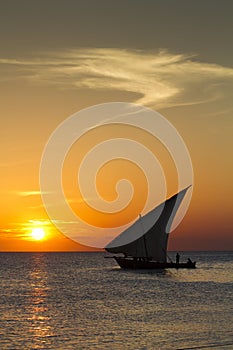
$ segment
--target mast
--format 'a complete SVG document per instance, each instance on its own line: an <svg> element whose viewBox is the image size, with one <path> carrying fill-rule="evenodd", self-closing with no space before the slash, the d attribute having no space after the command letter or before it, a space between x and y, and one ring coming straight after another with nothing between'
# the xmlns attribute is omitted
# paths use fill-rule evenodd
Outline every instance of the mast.
<svg viewBox="0 0 233 350"><path fill-rule="evenodd" d="M145 251L146 258L148 261L148 252L146 242L146 236L147 235L143 234L143 240ZM139 218L143 233L144 233L143 223L142 222L141 218L141 214L139 214Z"/></svg>

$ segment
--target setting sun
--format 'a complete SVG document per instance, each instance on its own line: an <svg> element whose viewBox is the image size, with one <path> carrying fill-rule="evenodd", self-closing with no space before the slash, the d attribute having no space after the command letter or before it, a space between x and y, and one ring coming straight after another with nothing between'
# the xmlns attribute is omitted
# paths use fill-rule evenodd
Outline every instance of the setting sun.
<svg viewBox="0 0 233 350"><path fill-rule="evenodd" d="M31 236L36 240L42 240L44 238L45 234L45 233L44 229L40 228L34 228L31 233Z"/></svg>

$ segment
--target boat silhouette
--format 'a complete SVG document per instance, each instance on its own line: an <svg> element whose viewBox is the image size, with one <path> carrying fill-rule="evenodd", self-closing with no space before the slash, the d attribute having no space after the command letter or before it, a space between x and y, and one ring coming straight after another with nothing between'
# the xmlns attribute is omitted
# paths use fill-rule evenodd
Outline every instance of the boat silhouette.
<svg viewBox="0 0 233 350"><path fill-rule="evenodd" d="M121 268L128 269L155 269L174 268L178 269L183 268L187 268L192 269L196 267L196 262L192 262L189 258L187 262L171 261L167 261L168 257L167 252L167 247L171 225L174 219L176 213L189 187L189 186L171 197L159 205L143 216L139 215L139 218L128 228L110 242L105 248L106 251L112 253L121 255L114 255L108 258L114 258Z"/></svg>

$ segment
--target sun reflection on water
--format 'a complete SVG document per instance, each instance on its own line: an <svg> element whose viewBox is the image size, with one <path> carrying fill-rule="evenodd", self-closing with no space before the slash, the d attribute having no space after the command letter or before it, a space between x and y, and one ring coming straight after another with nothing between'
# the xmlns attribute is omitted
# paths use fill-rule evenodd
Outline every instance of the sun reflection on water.
<svg viewBox="0 0 233 350"><path fill-rule="evenodd" d="M33 345L35 349L40 347L46 343L48 339L54 335L51 325L51 318L49 314L48 303L48 294L49 290L48 283L48 274L46 264L42 254L33 254L33 268L30 273L29 280L30 289L31 291L30 296L30 300L28 313L29 331L32 336Z"/></svg>

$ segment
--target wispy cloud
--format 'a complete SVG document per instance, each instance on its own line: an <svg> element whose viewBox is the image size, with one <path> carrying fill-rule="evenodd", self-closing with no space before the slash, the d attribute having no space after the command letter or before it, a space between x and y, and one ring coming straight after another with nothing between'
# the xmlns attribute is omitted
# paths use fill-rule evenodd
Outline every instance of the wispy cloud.
<svg viewBox="0 0 233 350"><path fill-rule="evenodd" d="M178 105L185 105L201 103L215 100L229 94L229 90L233 89L233 69L219 65L201 62L196 57L183 54L173 54L165 50L157 52L152 52L137 50L109 49L105 48L99 49L98 48L69 50L62 52L47 53L36 59L8 59L4 58L0 59L0 66L4 66L5 72L14 72L14 77L24 78L38 84L55 84L63 89L80 88L86 88L96 90L115 90L135 93L135 102L160 108Z"/></svg>

